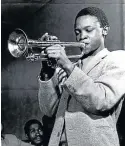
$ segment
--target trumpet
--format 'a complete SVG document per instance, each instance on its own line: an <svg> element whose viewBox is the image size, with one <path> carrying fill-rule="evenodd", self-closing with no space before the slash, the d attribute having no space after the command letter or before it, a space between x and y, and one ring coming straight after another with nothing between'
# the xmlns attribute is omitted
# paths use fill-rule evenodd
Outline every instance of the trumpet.
<svg viewBox="0 0 125 146"><path fill-rule="evenodd" d="M36 40L28 39L28 38L25 32L21 29L18 28L9 35L8 44L8 49L12 56L17 58L23 56L25 56L26 59L32 61L42 60L46 60L48 59L47 54L43 53L46 47L50 47L49 46L58 44L65 47L74 47L85 48L85 44L80 42L68 42L52 41L46 41ZM84 54L83 50L80 55L70 55L67 57L72 59L74 58L78 59L82 57ZM36 53L36 49L37 51L39 47L39 52Z"/></svg>

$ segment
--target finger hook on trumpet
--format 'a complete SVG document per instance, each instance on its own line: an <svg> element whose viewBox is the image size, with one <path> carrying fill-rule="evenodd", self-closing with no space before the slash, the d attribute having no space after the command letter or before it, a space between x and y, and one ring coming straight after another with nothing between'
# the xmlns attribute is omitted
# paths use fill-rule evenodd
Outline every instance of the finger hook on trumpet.
<svg viewBox="0 0 125 146"><path fill-rule="evenodd" d="M16 30L9 35L8 43L8 47L9 51L11 54L13 56L17 58L22 56L23 55L27 53L26 59L27 58L28 60L32 59L30 60L44 60L48 59L45 54L43 56L42 52L46 47L50 47L49 46L58 44L63 46L66 47L80 47L85 48L85 44L80 42L67 42L51 41L46 41L36 40L28 39L28 38L24 31L18 28ZM79 55L71 55L67 57L69 58L80 58L82 57L84 53L83 52ZM38 53L34 53L36 48L40 48L40 52ZM28 49L32 50L31 51L29 55Z"/></svg>

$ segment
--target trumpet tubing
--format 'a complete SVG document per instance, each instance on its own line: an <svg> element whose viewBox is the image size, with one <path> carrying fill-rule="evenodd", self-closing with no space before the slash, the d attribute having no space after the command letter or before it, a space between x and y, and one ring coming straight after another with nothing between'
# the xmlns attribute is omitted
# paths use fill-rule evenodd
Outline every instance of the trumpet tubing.
<svg viewBox="0 0 125 146"><path fill-rule="evenodd" d="M39 60L45 60L49 58L45 57L48 55L46 54L42 54L42 51L46 49L45 48L50 46L58 44L59 45L66 47L74 47L85 48L85 44L80 42L68 42L52 41L46 41L36 40L28 39L28 38L24 31L20 29L16 29L15 31L10 34L8 41L8 49L12 56L16 57L17 58L23 56L21 55L25 55L25 57L29 60L33 60L31 61L36 60L34 61ZM83 52L79 55L71 55L67 57L69 58L78 58L82 57L84 53ZM33 53L35 52L35 48L39 48L40 50L40 52L38 53ZM33 50L34 48L34 52Z"/></svg>
<svg viewBox="0 0 125 146"><path fill-rule="evenodd" d="M67 42L53 41L44 41L32 40L28 40L28 46L31 47L49 47L49 46L58 44L65 47L83 47L86 45L84 43L76 42Z"/></svg>

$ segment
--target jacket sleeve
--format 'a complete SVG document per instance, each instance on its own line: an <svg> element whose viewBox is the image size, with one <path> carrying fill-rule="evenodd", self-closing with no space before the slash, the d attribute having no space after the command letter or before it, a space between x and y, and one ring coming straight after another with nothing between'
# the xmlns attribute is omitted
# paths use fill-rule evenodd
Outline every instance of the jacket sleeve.
<svg viewBox="0 0 125 146"><path fill-rule="evenodd" d="M122 97L125 93L125 55L123 55L116 60L116 56L111 57L106 63L104 67L101 75L98 79L94 80L93 79L93 78L88 75L85 74L82 70L77 67L75 67L73 71L69 77L65 82L64 87L68 92L82 104L83 108L87 110L89 112L96 113L96 114L101 112L106 111L112 108Z"/></svg>
<svg viewBox="0 0 125 146"><path fill-rule="evenodd" d="M57 85L58 81L57 83L56 72L53 77L50 80L46 81L40 81L42 80L38 79L39 84L39 88L38 95L39 105L40 109L43 114L48 116L51 117L55 112L59 102L59 95L60 97L59 93L58 84Z"/></svg>

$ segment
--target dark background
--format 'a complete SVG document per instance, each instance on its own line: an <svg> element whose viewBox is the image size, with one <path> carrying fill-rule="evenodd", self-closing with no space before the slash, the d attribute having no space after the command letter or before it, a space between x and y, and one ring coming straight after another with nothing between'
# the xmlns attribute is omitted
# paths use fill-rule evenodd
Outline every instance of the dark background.
<svg viewBox="0 0 125 146"><path fill-rule="evenodd" d="M106 46L110 51L121 49L125 49L125 13L125 0L2 0L1 3L1 109L2 123L4 123L5 133L11 133L15 134L18 138L24 139L23 125L24 125L26 121L32 118L36 118L42 121L42 117L43 115L39 108L38 103L37 95L38 91L38 86L37 77L39 74L41 65L40 62L28 62L22 58L17 59L12 57L7 49L7 42L9 34L16 28L21 28L27 33L28 37L33 39L37 39L46 32L50 34L55 35L62 41L75 41L75 37L73 28L74 24L74 20L76 15L78 11L85 7L90 6L96 6L102 9L106 14L109 20L110 25L111 29L107 38L106 42ZM117 125L122 146L125 138L125 103L124 103L120 117ZM76 53L78 51L73 49L73 51L69 49L68 51L69 55L72 52Z"/></svg>

